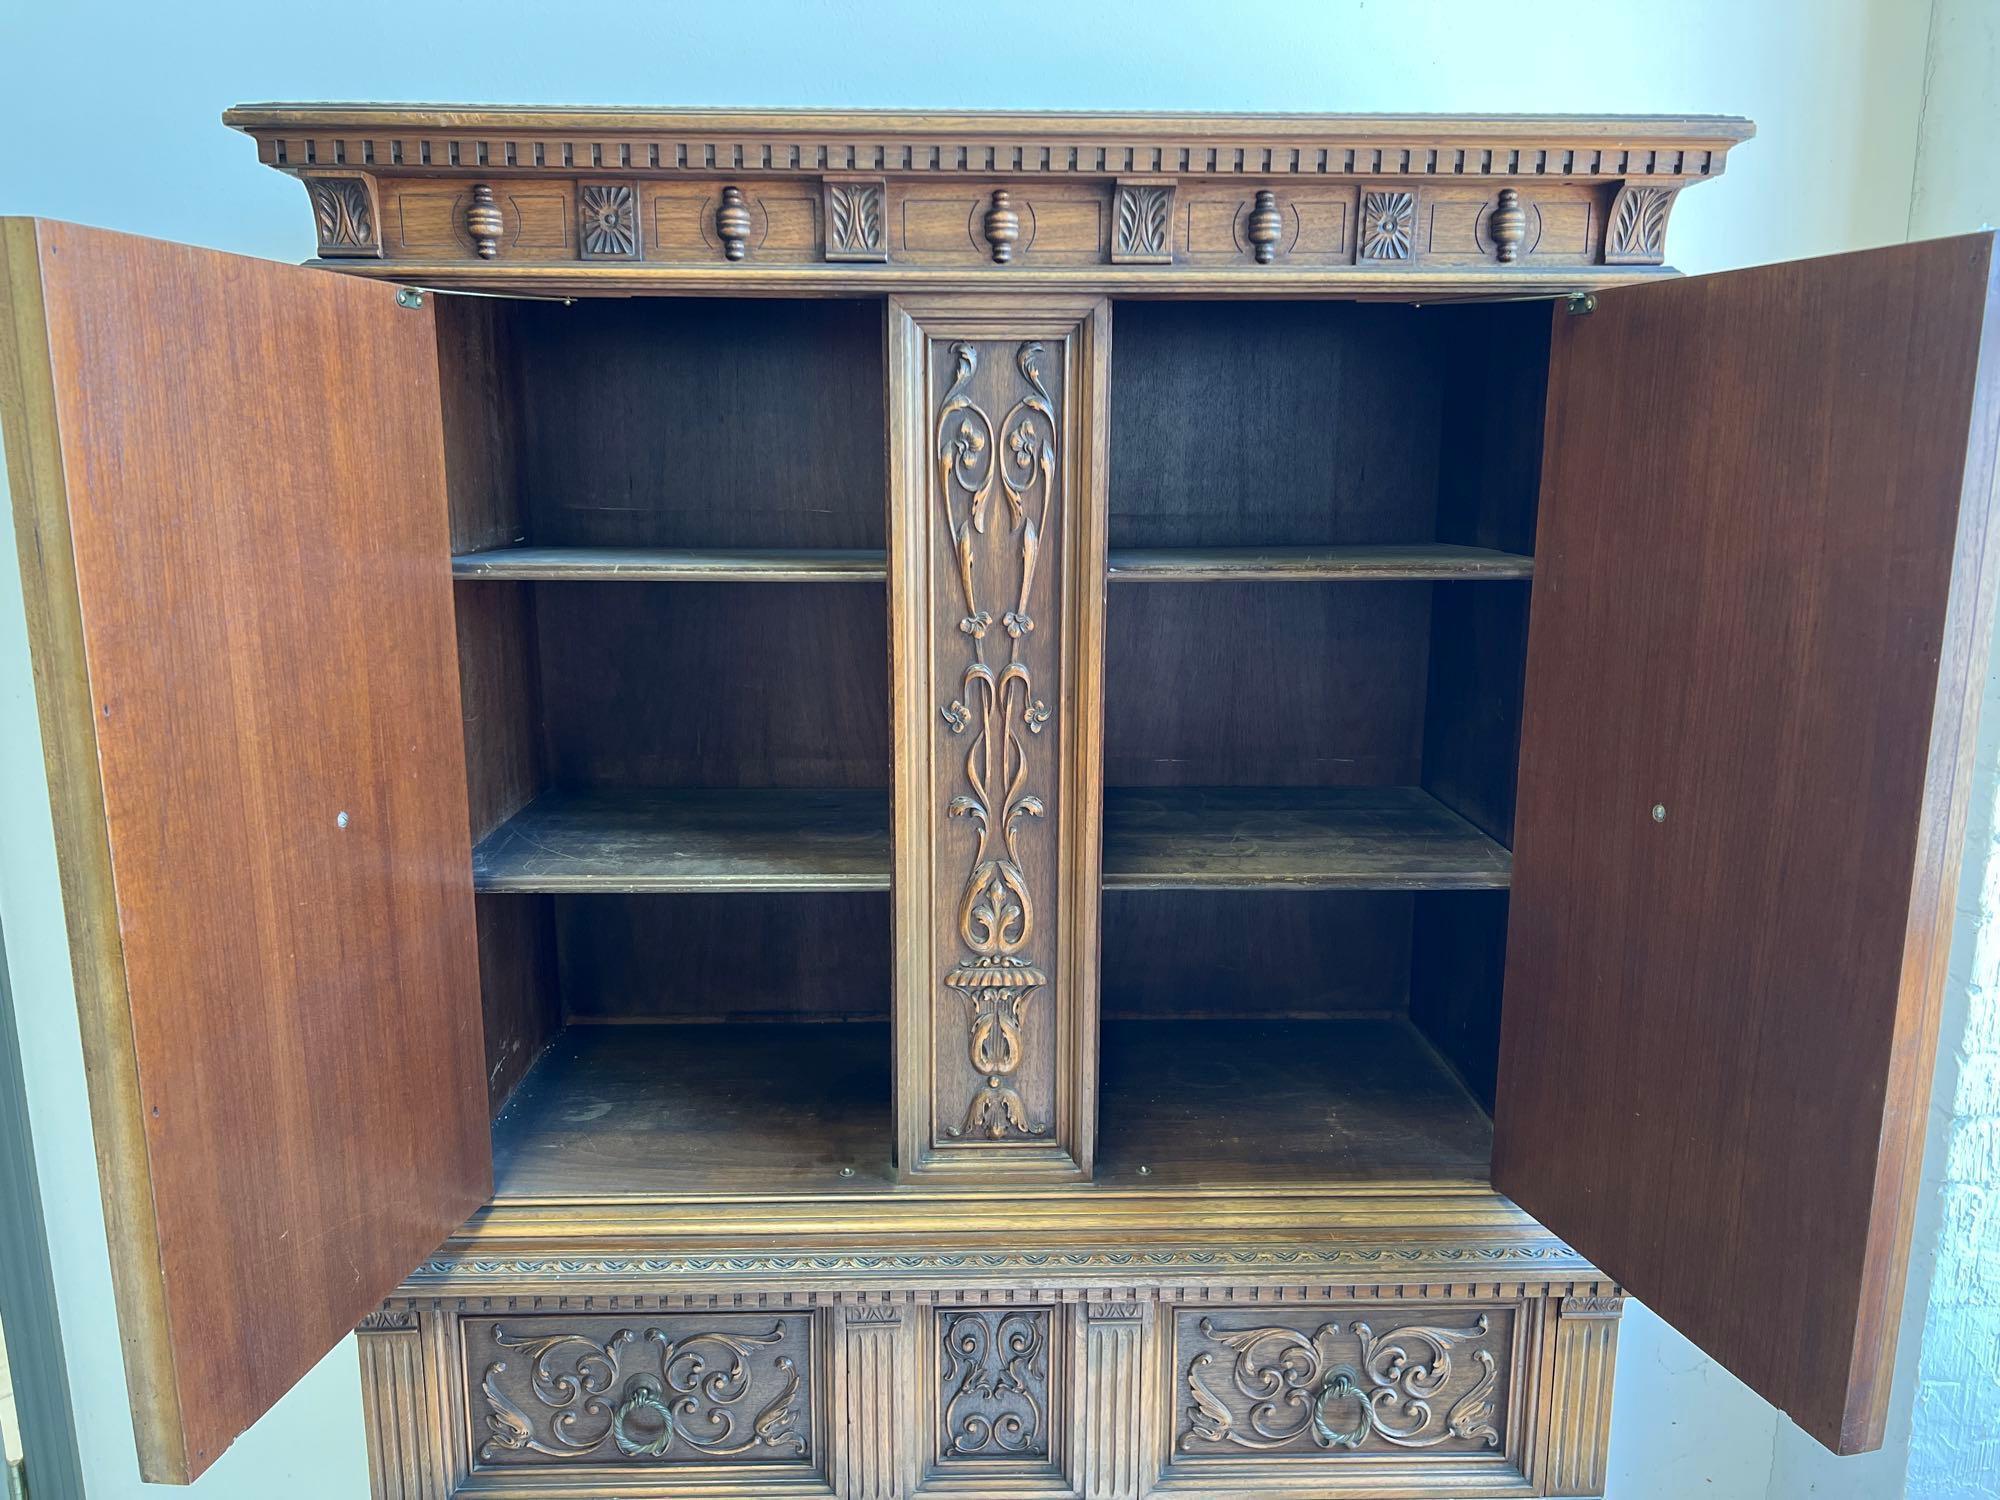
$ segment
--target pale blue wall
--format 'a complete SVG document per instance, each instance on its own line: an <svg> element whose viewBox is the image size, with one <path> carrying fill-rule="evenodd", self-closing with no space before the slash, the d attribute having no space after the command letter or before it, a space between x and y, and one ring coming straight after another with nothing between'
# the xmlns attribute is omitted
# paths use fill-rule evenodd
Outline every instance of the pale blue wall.
<svg viewBox="0 0 2000 1500"><path fill-rule="evenodd" d="M311 252L299 187L255 164L250 143L215 122L226 104L271 98L683 104L1201 109L1730 112L1756 117L1761 137L1737 151L1726 177L1684 197L1669 244L1682 267L1708 269L1901 239L1908 217L1930 5L1922 0L1352 0L945 4L738 0L725 4L524 4L517 0L347 0L335 5L0 0L0 212L39 213L292 260ZM0 564L0 900L91 1495L116 1500L138 1493L111 1297L14 568ZM1773 1500L1811 1493L1883 1500L1896 1495L1909 1425L1905 1399L1881 1457L1835 1464L1689 1346L1637 1309L1627 1324L1612 1455L1615 1500ZM219 1463L194 1500L348 1500L365 1492L354 1355L344 1345ZM1920 1323L1929 1259L1920 1250L1913 1308ZM1927 1211L1919 1246L1934 1243L1936 1214ZM1919 1346L1912 1322L1903 1385Z"/></svg>

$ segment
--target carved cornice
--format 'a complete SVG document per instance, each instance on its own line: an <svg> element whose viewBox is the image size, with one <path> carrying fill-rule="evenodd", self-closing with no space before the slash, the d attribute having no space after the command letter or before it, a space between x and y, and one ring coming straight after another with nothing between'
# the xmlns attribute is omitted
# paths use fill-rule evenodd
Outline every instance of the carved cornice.
<svg viewBox="0 0 2000 1500"><path fill-rule="evenodd" d="M1726 117L1197 116L470 109L273 104L232 109L224 119L257 139L260 159L306 184L323 261L435 285L528 290L528 278L557 271L563 294L619 291L619 277L652 291L810 290L960 288L974 272L1024 288L1053 276L1096 291L1092 273L1126 277L1156 291L1342 294L1343 280L1432 297L1457 275L1535 293L1610 266L1638 276L1663 263L1668 216L1681 190L1717 175L1750 123Z"/></svg>
<svg viewBox="0 0 2000 1500"><path fill-rule="evenodd" d="M991 113L497 108L252 103L226 111L223 122L254 136L265 163L292 171L349 167L385 173L594 171L695 174L874 172L900 174L1173 174L1185 176L1287 176L1701 178L1720 173L1727 150L1754 133L1747 119L1717 116L1506 116L1265 114Z"/></svg>

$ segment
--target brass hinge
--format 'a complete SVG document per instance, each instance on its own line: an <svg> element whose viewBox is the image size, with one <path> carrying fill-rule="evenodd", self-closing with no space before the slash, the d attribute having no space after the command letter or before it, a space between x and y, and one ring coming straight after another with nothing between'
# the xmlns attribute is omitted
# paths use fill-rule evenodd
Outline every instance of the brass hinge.
<svg viewBox="0 0 2000 1500"><path fill-rule="evenodd" d="M1573 315L1585 315L1596 311L1597 301L1595 294L1587 291L1574 291L1568 294L1566 304L1568 312Z"/></svg>

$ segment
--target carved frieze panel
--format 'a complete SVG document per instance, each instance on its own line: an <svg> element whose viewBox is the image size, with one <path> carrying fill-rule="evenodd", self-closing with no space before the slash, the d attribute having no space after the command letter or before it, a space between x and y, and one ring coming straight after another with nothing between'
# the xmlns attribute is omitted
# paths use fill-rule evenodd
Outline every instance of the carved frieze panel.
<svg viewBox="0 0 2000 1500"><path fill-rule="evenodd" d="M808 1314L766 1316L726 1314L633 1318L579 1317L467 1318L461 1327L477 1465L793 1463L809 1469L813 1461L811 1320Z"/></svg>
<svg viewBox="0 0 2000 1500"><path fill-rule="evenodd" d="M1112 195L1109 183L976 184L889 183L889 260L908 265L983 267L999 272L1016 265L1098 265L1110 258Z"/></svg>
<svg viewBox="0 0 2000 1500"><path fill-rule="evenodd" d="M1052 1311L1047 1308L1001 1307L938 1311L935 1324L938 1340L938 1459L943 1465L995 1459L1047 1460L1051 1453L1051 1405Z"/></svg>
<svg viewBox="0 0 2000 1500"><path fill-rule="evenodd" d="M759 264L807 264L820 259L821 188L817 182L668 182L640 183L641 220L648 238L641 252L647 261L694 265L734 265L744 270ZM732 235L741 246L742 256L733 260L729 253ZM731 189L741 201L731 201Z"/></svg>
<svg viewBox="0 0 2000 1500"><path fill-rule="evenodd" d="M304 178L314 215L318 254L324 258L380 257L382 253L382 228L374 181L366 173L317 174Z"/></svg>
<svg viewBox="0 0 2000 1500"><path fill-rule="evenodd" d="M1176 1314L1174 1455L1180 1457L1320 1456L1440 1451L1461 1454L1500 1453L1506 1448L1514 1357L1515 1309L1366 1306L1230 1314L1183 1309Z"/></svg>

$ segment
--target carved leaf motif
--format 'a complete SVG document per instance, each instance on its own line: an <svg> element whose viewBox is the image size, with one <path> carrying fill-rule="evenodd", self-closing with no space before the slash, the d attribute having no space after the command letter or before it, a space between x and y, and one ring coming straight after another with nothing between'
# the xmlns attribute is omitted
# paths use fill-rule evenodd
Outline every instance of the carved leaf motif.
<svg viewBox="0 0 2000 1500"><path fill-rule="evenodd" d="M878 184L852 184L834 183L828 185L828 201L832 248L846 252L875 251L883 247L884 235L883 190Z"/></svg>
<svg viewBox="0 0 2000 1500"><path fill-rule="evenodd" d="M1658 261L1664 257L1664 238L1674 191L1661 187L1629 187L1620 195L1609 230L1608 256L1621 259Z"/></svg>
<svg viewBox="0 0 2000 1500"><path fill-rule="evenodd" d="M319 240L322 248L364 248L373 246L375 238L367 189L364 183L354 178L315 179L310 184Z"/></svg>
<svg viewBox="0 0 2000 1500"><path fill-rule="evenodd" d="M1114 245L1119 258L1159 258L1167 255L1172 190L1161 185L1138 185L1119 188L1117 196L1114 230Z"/></svg>

